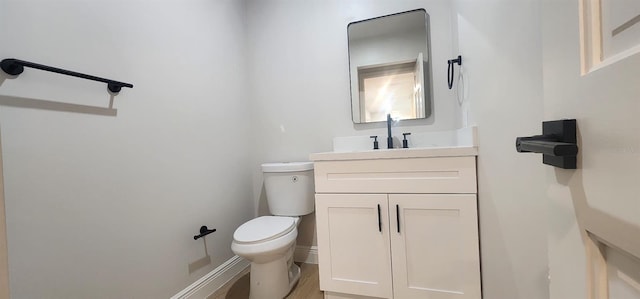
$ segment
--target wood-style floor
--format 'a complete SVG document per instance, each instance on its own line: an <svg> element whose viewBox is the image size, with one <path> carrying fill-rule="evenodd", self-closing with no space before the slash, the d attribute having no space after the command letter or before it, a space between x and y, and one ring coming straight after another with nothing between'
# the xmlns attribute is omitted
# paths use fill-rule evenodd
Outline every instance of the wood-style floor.
<svg viewBox="0 0 640 299"><path fill-rule="evenodd" d="M299 281L290 294L285 298L290 299L323 299L323 292L319 290L319 283L318 266L314 264L299 264L301 268L301 276ZM249 299L249 274L247 269L240 277L240 275L226 284L224 286L207 299Z"/></svg>

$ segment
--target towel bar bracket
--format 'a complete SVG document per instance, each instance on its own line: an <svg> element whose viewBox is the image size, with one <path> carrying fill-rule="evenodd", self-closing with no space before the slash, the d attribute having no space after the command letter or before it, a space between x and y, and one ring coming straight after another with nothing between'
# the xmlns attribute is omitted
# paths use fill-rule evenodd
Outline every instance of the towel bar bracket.
<svg viewBox="0 0 640 299"><path fill-rule="evenodd" d="M1 61L0 62L0 68L6 73L13 76L16 76L20 74L24 71L24 67L22 65L15 63L15 60L11 59L5 59Z"/></svg>

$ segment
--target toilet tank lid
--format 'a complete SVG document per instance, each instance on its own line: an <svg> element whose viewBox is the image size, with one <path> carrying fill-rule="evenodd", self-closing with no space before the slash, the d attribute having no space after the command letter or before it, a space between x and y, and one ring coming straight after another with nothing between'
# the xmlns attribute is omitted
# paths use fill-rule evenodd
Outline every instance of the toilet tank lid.
<svg viewBox="0 0 640 299"><path fill-rule="evenodd" d="M280 162L278 163L265 163L261 165L263 172L291 172L304 171L313 170L314 167L313 162Z"/></svg>

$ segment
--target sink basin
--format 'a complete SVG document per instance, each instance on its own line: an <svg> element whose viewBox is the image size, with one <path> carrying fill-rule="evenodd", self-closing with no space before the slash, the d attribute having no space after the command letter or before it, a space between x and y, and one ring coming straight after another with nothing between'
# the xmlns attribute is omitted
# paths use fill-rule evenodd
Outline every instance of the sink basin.
<svg viewBox="0 0 640 299"><path fill-rule="evenodd" d="M310 155L311 161L336 160L388 159L401 158L438 157L455 156L477 156L478 152L477 139L477 127L473 126L451 131L428 132L412 133L409 139L409 149L400 148L372 150L372 140L367 136L338 137L334 138L334 147L332 152L316 153ZM396 142L396 144L402 144L402 142ZM383 144L381 141L381 148Z"/></svg>
<svg viewBox="0 0 640 299"><path fill-rule="evenodd" d="M396 159L413 158L436 157L474 156L478 156L478 150L477 146L445 146L441 147L427 147L419 148L397 149L386 149L361 151L343 152L330 152L314 153L310 155L310 160L315 161L344 160L357 160L380 159Z"/></svg>

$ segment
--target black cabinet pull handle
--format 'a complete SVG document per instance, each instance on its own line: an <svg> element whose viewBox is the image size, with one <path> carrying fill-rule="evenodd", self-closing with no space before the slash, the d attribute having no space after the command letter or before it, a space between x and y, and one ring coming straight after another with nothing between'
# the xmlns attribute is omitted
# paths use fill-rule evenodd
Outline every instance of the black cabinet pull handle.
<svg viewBox="0 0 640 299"><path fill-rule="evenodd" d="M400 215L399 217L400 212L399 210L399 206L400 205L396 204L396 208L397 222L397 232L400 233Z"/></svg>
<svg viewBox="0 0 640 299"><path fill-rule="evenodd" d="M378 224L379 232L382 232L382 228L381 215L381 208L379 203L377 206L378 220Z"/></svg>

